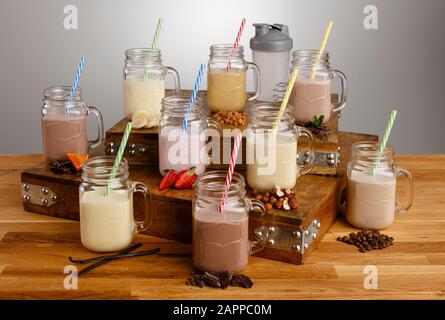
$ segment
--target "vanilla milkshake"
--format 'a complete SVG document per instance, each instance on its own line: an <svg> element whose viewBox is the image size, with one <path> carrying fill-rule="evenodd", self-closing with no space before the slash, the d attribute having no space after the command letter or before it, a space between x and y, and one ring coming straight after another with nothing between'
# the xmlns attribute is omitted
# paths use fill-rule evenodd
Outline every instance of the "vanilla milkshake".
<svg viewBox="0 0 445 320"><path fill-rule="evenodd" d="M253 151L253 163L247 163L247 182L250 187L258 191L267 191L277 186L284 188L292 188L295 186L298 174L297 159L297 141L294 136L278 135L275 140L267 138L263 140L247 139L247 150Z"/></svg>
<svg viewBox="0 0 445 320"><path fill-rule="evenodd" d="M82 245L91 251L104 252L117 251L128 247L131 243L135 234L135 223L133 213L133 195L126 190L113 190L107 197L106 192L106 187L96 187L95 189L82 194L80 200L80 217L81 239Z"/></svg>
<svg viewBox="0 0 445 320"><path fill-rule="evenodd" d="M375 230L384 229L390 226L394 221L396 206L395 208L396 179L392 173L377 172L373 177L368 172L352 171L350 177L348 177L347 186L346 218L348 222L358 228Z"/></svg>
<svg viewBox="0 0 445 320"><path fill-rule="evenodd" d="M131 120L134 114L141 111L145 111L148 115L147 122L152 126L157 126L161 113L161 102L165 95L165 84L164 79L157 79L153 78L143 79L130 78L125 80L124 81L124 107L125 115L128 120Z"/></svg>

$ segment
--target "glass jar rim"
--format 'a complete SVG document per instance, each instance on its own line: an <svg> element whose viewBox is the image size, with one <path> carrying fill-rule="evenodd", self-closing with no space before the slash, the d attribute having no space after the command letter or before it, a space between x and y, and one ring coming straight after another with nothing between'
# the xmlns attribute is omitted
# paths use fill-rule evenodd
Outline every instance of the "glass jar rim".
<svg viewBox="0 0 445 320"><path fill-rule="evenodd" d="M199 176L196 182L195 190L198 195L200 191L212 193L212 198L220 198L224 195L225 191L226 179L227 175L227 171L221 170L215 170L211 171L208 171ZM246 184L244 178L241 174L234 172L232 176L232 180L227 193L227 197L230 197L240 195L241 192L244 197Z"/></svg>
<svg viewBox="0 0 445 320"><path fill-rule="evenodd" d="M73 102L80 102L82 98L81 92L81 88L77 87L75 92L73 96L71 98L71 91L72 87L70 86L51 86L53 87L46 88L43 93L44 97L44 101L67 101L69 100Z"/></svg>
<svg viewBox="0 0 445 320"><path fill-rule="evenodd" d="M115 156L96 156L90 158L86 160L82 167L82 178L86 181L107 181L111 179L115 160ZM128 168L129 170L128 162L125 158L121 158L121 161L117 169L113 180L117 180L128 177Z"/></svg>
<svg viewBox="0 0 445 320"><path fill-rule="evenodd" d="M175 116L179 116L183 117L189 109L190 96L182 94L184 95L175 95L164 97L161 102L162 107L161 109L161 113L170 115ZM203 102L201 97L196 97L190 113L193 114L201 115Z"/></svg>
<svg viewBox="0 0 445 320"><path fill-rule="evenodd" d="M305 58L318 57L319 55L318 50L314 49L296 49L292 51L292 58ZM327 51L325 51L321 54L319 59L325 60L329 60L329 52Z"/></svg>
<svg viewBox="0 0 445 320"><path fill-rule="evenodd" d="M161 54L161 50L157 48L152 49L150 48L130 48L126 50L125 51L125 55L127 58L131 58L131 56L140 55L146 56L150 56L159 57Z"/></svg>
<svg viewBox="0 0 445 320"><path fill-rule="evenodd" d="M251 105L248 110L251 125L259 125L259 126L272 129L277 118L280 112L281 102L259 102ZM280 123L286 122L287 123L295 123L289 106L285 108L280 120ZM260 116L264 119L259 119Z"/></svg>
<svg viewBox="0 0 445 320"><path fill-rule="evenodd" d="M394 150L392 146L388 144L386 146L382 153L378 150L380 145L379 141L359 141L352 144L351 149L351 156L355 155L372 158L386 158L390 157L392 158L394 154Z"/></svg>
<svg viewBox="0 0 445 320"><path fill-rule="evenodd" d="M244 52L244 48L241 44L236 47L235 48L233 44L213 44L210 46L210 50L211 54L233 55L242 55Z"/></svg>

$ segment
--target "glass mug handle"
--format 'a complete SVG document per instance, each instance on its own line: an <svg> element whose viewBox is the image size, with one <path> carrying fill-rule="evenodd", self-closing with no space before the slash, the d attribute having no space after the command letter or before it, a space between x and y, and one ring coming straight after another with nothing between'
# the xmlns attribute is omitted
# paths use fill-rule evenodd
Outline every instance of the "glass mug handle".
<svg viewBox="0 0 445 320"><path fill-rule="evenodd" d="M397 166L396 169L396 175L397 177L402 176L406 177L408 180L407 188L408 192L408 199L405 205L400 204L396 202L396 212L398 213L402 213L407 211L411 208L413 201L413 178L410 172L404 169Z"/></svg>
<svg viewBox="0 0 445 320"><path fill-rule="evenodd" d="M87 106L86 108L86 112L87 116L91 113L95 115L97 121L98 127L98 133L97 138L98 139L89 141L90 147L92 149L98 147L103 144L104 140L104 135L105 137L104 130L103 119L101 113L96 107L92 106Z"/></svg>
<svg viewBox="0 0 445 320"><path fill-rule="evenodd" d="M338 70L333 70L332 74L334 78L338 78L340 79L341 89L340 99L339 103L337 107L333 108L333 112L338 112L343 109L346 105L347 97L347 85L346 78L345 74Z"/></svg>
<svg viewBox="0 0 445 320"><path fill-rule="evenodd" d="M313 136L310 130L306 128L298 126L295 126L295 130L297 131L297 137L304 136L307 138L309 146L309 150L306 152L309 152L307 159L306 157L307 163L300 165L298 163L298 157L297 160L297 164L299 168L299 171L298 176L303 175L308 173L312 170L313 164L315 158L314 149L314 141Z"/></svg>
<svg viewBox="0 0 445 320"><path fill-rule="evenodd" d="M248 99L248 101L251 101L257 99L260 93L261 83L260 70L258 66L254 63L250 62L246 62L247 66L247 69L253 69L254 71L254 77L255 89L255 93L253 96Z"/></svg>
<svg viewBox="0 0 445 320"><path fill-rule="evenodd" d="M167 66L165 67L166 71L166 74L170 74L173 76L175 85L175 95L180 95L180 79L179 74L176 69L175 69L171 67Z"/></svg>
<svg viewBox="0 0 445 320"><path fill-rule="evenodd" d="M139 192L143 194L145 207L144 212L144 220L135 220L135 234L144 231L150 227L152 223L152 199L151 194L149 189L145 184L138 182L133 182L132 185L132 192L135 193Z"/></svg>
<svg viewBox="0 0 445 320"><path fill-rule="evenodd" d="M246 207L248 212L253 212L259 215L261 223L261 227L255 229L255 238L258 240L251 242L251 248L250 253L251 255L262 250L266 247L269 236L268 227L267 211L264 205L261 201L255 199L251 199L245 198Z"/></svg>

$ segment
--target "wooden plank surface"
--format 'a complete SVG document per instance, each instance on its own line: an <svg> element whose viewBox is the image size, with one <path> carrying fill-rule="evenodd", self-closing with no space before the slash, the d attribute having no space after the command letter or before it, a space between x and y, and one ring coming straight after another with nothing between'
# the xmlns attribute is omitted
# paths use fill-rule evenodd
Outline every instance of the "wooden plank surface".
<svg viewBox="0 0 445 320"><path fill-rule="evenodd" d="M134 299L323 299L331 298L374 299L445 299L445 186L445 155L397 156L397 163L413 173L415 181L415 191L414 204L410 212L397 218L396 223L384 232L395 237L395 245L387 249L360 253L355 248L336 241L336 237L355 230L342 219L337 221L303 266L299 266L253 257L244 273L250 276L256 285L250 290L231 288L224 291L219 289L188 287L184 283L192 269L190 245L147 236L137 236L136 241L144 242L144 248L160 247L162 253L155 256L139 257L110 263L79 279L78 290L66 290L63 285L64 277L63 269L68 263L67 256L82 258L96 256L80 246L78 222L23 212L19 186L21 170L40 163L41 156L9 156L0 156L0 298L96 299L101 298ZM363 283L365 279L364 267L368 265L376 266L378 271L378 289L365 289ZM398 197L403 200L405 183L399 182Z"/></svg>

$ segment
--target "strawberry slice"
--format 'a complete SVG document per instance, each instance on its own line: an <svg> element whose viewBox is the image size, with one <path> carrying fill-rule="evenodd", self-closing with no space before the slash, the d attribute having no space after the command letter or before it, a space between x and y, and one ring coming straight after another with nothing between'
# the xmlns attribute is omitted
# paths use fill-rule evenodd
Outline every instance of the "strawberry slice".
<svg viewBox="0 0 445 320"><path fill-rule="evenodd" d="M196 167L192 167L192 168L185 170L184 170L179 173L178 172L177 178L175 184L175 188L180 189L184 189L191 188L195 181L197 177L197 176L195 172Z"/></svg>
<svg viewBox="0 0 445 320"><path fill-rule="evenodd" d="M164 171L164 175L160 183L160 185L159 190L162 191L167 189L173 185L177 179L178 174L173 170L167 170L169 169L165 170Z"/></svg>

